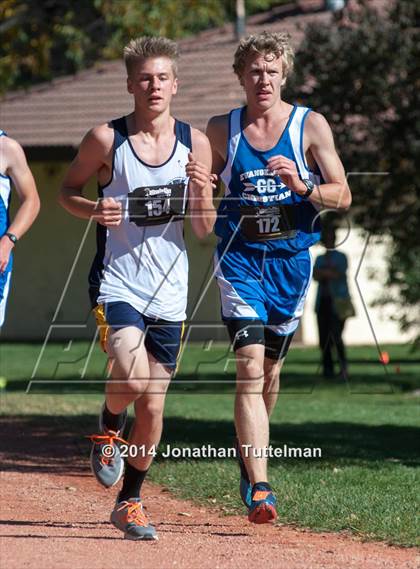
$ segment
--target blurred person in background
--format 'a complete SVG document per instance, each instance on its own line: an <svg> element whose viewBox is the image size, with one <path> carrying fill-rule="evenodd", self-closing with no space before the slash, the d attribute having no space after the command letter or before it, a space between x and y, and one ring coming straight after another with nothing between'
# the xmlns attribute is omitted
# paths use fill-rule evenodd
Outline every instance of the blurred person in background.
<svg viewBox="0 0 420 569"><path fill-rule="evenodd" d="M346 351L342 335L347 318L354 316L355 312L349 292L347 277L348 262L345 254L335 249L336 241L335 229L327 226L322 233L322 241L326 249L325 253L317 257L314 266L314 279L319 283L316 297L315 310L317 317L319 336L319 344L322 356L322 365L323 375L326 379L335 377L333 354L333 348L335 347L342 377L347 378L347 362Z"/></svg>

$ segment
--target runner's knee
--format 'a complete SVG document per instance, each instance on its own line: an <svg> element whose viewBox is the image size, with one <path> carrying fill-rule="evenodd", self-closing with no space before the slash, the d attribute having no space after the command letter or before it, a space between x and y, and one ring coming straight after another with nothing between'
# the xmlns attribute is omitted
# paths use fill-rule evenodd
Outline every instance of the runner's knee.
<svg viewBox="0 0 420 569"><path fill-rule="evenodd" d="M147 421L152 421L160 418L163 416L164 406L164 398L155 393L155 395L151 394L146 397L143 397L136 401L135 410L136 416L138 416L143 420Z"/></svg>

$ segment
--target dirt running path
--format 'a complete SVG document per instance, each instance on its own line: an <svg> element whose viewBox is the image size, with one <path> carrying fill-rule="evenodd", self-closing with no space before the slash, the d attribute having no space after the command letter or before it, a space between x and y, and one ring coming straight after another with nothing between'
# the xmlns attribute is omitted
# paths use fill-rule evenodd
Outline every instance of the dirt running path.
<svg viewBox="0 0 420 569"><path fill-rule="evenodd" d="M116 492L102 490L92 478L74 443L74 432L69 441L69 433L56 432L55 441L42 427L16 435L16 422L2 421L2 439L8 441L10 447L1 457L5 470L1 476L1 497L0 566L9 569L65 569L115 569L134 566L144 569L242 569L246 567L266 569L340 569L417 568L419 560L414 549L397 548L375 543L362 543L345 535L312 533L283 526L250 526L244 517L237 516L227 517L187 502L175 499L161 487L147 484L144 491L149 516L156 526L159 536L159 542L136 542L124 541L121 535L108 521ZM22 453L23 449L33 448L31 452Z"/></svg>

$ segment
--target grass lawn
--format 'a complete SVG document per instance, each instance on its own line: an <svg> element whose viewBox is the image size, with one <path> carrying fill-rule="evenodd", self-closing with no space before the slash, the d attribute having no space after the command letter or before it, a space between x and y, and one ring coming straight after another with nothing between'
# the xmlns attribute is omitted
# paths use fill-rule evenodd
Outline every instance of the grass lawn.
<svg viewBox="0 0 420 569"><path fill-rule="evenodd" d="M343 382L325 383L319 376L318 353L316 349L292 348L283 370L281 394L271 422L271 444L275 447L321 447L322 457L317 459L271 459L269 476L278 496L280 521L318 530L348 530L368 539L380 539L394 544L414 545L419 532L416 520L420 490L418 471L420 422L419 418L420 358L405 346L381 346L389 353L390 363L386 366L379 363L377 351L372 347L354 347L349 350L351 378L347 385ZM231 447L233 442L234 363L225 346L191 345L184 353L178 374L167 396L164 433L156 461L150 472L150 479L165 486L179 496L221 508L227 513L245 513L238 493L239 471L233 459L164 459L162 453L168 443L172 447L200 447L207 444L219 449ZM1 411L3 415L16 416L22 421L55 422L65 426L78 425L78 432L95 428L97 412L102 399L105 359L96 347L86 363L89 346L85 343L49 345L33 372L42 346L30 344L1 344L0 349L0 382L3 387Z"/></svg>

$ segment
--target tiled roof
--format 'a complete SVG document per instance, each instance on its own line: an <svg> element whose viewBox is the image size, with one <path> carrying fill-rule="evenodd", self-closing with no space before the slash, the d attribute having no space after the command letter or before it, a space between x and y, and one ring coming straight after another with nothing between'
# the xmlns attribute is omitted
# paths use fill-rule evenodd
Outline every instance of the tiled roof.
<svg viewBox="0 0 420 569"><path fill-rule="evenodd" d="M84 133L93 126L130 112L132 108L132 98L126 93L126 76L123 61L111 61L98 64L93 68L74 75L36 86L27 91L15 92L6 96L1 105L1 127L27 147L58 146L78 146ZM224 112L243 103L243 94L237 79L232 70L233 56L237 43L233 36L232 24L220 28L206 31L180 42L179 89L172 106L173 115L203 130L209 117ZM300 42L305 25L311 22L328 21L332 16L322 9L323 0L302 0L249 18L247 22L247 33L262 31L289 31L296 46Z"/></svg>

